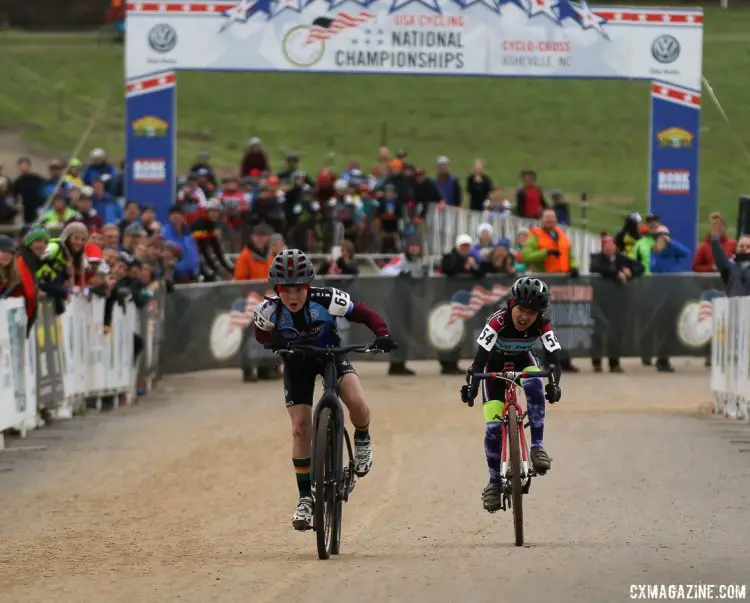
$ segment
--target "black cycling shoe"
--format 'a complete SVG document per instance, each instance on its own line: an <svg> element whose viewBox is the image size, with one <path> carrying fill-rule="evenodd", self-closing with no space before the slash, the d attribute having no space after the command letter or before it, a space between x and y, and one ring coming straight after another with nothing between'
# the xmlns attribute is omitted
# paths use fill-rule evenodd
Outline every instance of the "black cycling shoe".
<svg viewBox="0 0 750 603"><path fill-rule="evenodd" d="M490 513L494 513L502 508L502 487L500 484L489 482L482 492L482 496L483 508Z"/></svg>
<svg viewBox="0 0 750 603"><path fill-rule="evenodd" d="M551 460L547 453L543 447L532 447L530 453L530 459L535 470L538 474L542 475L551 469Z"/></svg>

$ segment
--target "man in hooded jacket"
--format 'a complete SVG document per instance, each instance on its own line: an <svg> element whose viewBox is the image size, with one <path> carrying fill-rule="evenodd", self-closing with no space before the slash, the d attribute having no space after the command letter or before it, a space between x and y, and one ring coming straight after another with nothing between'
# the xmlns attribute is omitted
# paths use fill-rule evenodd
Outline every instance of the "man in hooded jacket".
<svg viewBox="0 0 750 603"><path fill-rule="evenodd" d="M640 227L641 223L641 216L636 212L632 212L626 218L623 227L615 236L615 242L618 251L631 259L635 259L635 245L641 237Z"/></svg>

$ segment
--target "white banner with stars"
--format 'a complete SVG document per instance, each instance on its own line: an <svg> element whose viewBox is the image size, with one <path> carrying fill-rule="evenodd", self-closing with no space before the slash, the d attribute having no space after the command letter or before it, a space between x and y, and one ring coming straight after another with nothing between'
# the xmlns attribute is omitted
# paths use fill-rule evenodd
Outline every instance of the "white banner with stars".
<svg viewBox="0 0 750 603"><path fill-rule="evenodd" d="M141 79L149 74L178 70L299 71L494 76L628 78L654 80L700 90L703 16L700 10L600 7L570 0L241 0L226 2L128 2L126 78Z"/></svg>

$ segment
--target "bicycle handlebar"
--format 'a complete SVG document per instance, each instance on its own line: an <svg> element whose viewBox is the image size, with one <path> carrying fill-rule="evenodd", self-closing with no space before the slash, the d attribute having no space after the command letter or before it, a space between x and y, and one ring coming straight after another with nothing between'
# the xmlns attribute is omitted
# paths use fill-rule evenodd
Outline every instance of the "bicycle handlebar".
<svg viewBox="0 0 750 603"><path fill-rule="evenodd" d="M516 383L521 379L528 378L546 378L551 382L555 382L555 375L554 371L501 371L497 372L475 373L472 375L474 379L488 380L502 379Z"/></svg>
<svg viewBox="0 0 750 603"><path fill-rule="evenodd" d="M338 347L330 346L323 347L301 344L297 345L291 344L288 348L274 349L272 345L266 345L264 349L269 349L280 355L299 353L312 356L324 356L342 354L353 352L358 353L385 353L381 349L373 348L368 344L356 344Z"/></svg>

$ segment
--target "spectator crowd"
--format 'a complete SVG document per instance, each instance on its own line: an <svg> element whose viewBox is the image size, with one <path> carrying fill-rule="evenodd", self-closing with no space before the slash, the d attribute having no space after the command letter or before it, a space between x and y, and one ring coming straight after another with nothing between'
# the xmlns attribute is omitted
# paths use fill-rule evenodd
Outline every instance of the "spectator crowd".
<svg viewBox="0 0 750 603"><path fill-rule="evenodd" d="M324 167L313 174L304 171L299 154L289 153L283 166L274 171L259 138L249 140L237 174L219 177L207 153L200 154L186 176L180 179L166 225L158 222L153 205L124 198L124 166L112 164L103 148L92 149L86 166L78 159L50 162L46 178L36 173L29 158L19 158L14 182L0 172L0 224L22 223L21 237L0 236L0 296L25 296L31 324L39 294L52 299L59 313L64 311L66 299L75 294L105 296L109 323L114 303L130 297L141 307L162 287L168 290L175 284L201 281L265 279L271 258L287 245L330 257L319 268L320 274L357 275L356 253L384 253L393 259L380 264L382 275L424 276L423 224L429 208L468 207L486 216L476 233L460 233L452 250L441 258L439 271L448 276L474 278L492 274L513 276L527 272L579 276L578 262L565 229L571 222L569 207L560 191L552 191L548 202L533 170L523 170L514 206L486 173L482 162L477 160L465 180L454 175L449 158L438 156L433 173L412 164L404 150L392 155L387 147L380 148L373 166L366 170L353 161L340 173ZM631 213L613 238L603 232L600 252L592 257L591 271L622 286L640 275L679 272L689 251L656 216ZM730 240L722 217L711 214L709 232L693 260L694 272L720 272L730 295L750 294L750 237ZM497 237L490 222L513 215L538 221L531 229L520 228L512 240ZM673 371L668 358L656 358L657 370ZM618 357L609 358L611 371L621 371ZM237 252L236 261L229 262L227 252ZM601 371L601 358L594 358L594 367ZM458 367L445 365L444 372L455 372ZM576 370L567 359L565 369Z"/></svg>

